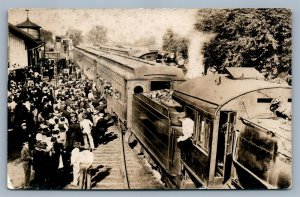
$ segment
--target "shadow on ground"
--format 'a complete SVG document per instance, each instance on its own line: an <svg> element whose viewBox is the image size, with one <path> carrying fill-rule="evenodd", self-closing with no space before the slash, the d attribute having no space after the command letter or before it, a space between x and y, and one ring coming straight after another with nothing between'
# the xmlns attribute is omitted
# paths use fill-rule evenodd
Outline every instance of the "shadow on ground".
<svg viewBox="0 0 300 197"><path fill-rule="evenodd" d="M100 167L95 169L96 170L92 169L91 173L92 177L91 182L91 188L95 187L97 184L98 183L104 179L110 174L111 168L108 168L100 169L104 167L103 166Z"/></svg>

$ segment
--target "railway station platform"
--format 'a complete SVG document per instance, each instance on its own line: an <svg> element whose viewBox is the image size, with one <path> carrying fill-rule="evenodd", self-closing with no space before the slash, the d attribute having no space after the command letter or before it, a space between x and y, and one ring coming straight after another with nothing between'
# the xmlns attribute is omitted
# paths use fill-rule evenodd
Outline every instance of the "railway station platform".
<svg viewBox="0 0 300 197"><path fill-rule="evenodd" d="M91 170L91 189L96 190L121 189L165 189L165 185L160 180L160 176L158 172L152 169L144 155L138 155L138 152L134 149L130 148L126 140L122 140L122 136L116 123L115 125L108 128L103 141L93 150L94 160ZM22 162L19 161L20 154L20 150L17 150L12 153L10 158L8 161L8 187L12 189L22 189L22 185L24 180L24 176ZM58 186L57 189L76 190L80 188L71 185L71 180L72 174L68 174L68 180L64 180L63 187ZM54 77L49 83L55 86L56 78ZM48 77L44 77L43 80L48 82ZM34 177L34 173L33 169L31 177ZM42 188L28 188L31 189L44 189ZM122 148L122 144L124 144L124 148ZM124 149L124 154L121 150Z"/></svg>

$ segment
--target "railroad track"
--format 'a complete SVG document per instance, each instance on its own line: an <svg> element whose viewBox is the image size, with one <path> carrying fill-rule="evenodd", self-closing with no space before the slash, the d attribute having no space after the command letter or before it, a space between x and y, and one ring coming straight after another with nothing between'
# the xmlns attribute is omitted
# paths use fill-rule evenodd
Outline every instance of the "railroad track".
<svg viewBox="0 0 300 197"><path fill-rule="evenodd" d="M95 160L92 168L96 170L92 174L92 189L102 189L106 190L111 189L165 189L164 184L155 177L155 171L153 171L150 165L146 161L143 156L137 155L129 146L125 141L117 126L113 126L108 129L107 133L107 138L108 140L107 144L100 144L94 152Z"/></svg>

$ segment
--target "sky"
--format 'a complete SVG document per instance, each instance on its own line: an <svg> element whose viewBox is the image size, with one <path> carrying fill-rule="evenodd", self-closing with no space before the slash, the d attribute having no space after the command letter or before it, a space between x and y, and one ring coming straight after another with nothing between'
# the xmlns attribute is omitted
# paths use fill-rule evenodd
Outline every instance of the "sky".
<svg viewBox="0 0 300 197"><path fill-rule="evenodd" d="M83 33L87 33L93 26L100 25L107 27L108 38L114 41L132 43L140 38L154 36L158 45L161 45L162 41L162 37L168 27L170 28L175 32L183 36L188 36L192 30L195 19L196 9L29 9L29 19L43 28L52 32L56 35L64 35L67 29L71 28L75 28L83 31ZM15 25L26 20L27 16L25 9L9 9L8 21Z"/></svg>

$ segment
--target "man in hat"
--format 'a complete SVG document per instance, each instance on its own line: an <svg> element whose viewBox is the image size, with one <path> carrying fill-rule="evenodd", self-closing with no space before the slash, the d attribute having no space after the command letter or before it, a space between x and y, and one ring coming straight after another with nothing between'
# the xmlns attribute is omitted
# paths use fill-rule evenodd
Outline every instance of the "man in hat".
<svg viewBox="0 0 300 197"><path fill-rule="evenodd" d="M65 125L67 131L69 124L69 122L67 118L63 116L62 115L59 119L59 120L58 124L61 125Z"/></svg>
<svg viewBox="0 0 300 197"><path fill-rule="evenodd" d="M59 130L59 132L57 142L63 146L65 149L66 145L66 132L68 128L67 127L65 124L59 124L58 128Z"/></svg>
<svg viewBox="0 0 300 197"><path fill-rule="evenodd" d="M88 118L87 114L85 112L83 115L83 119L80 123L80 127L82 131L82 133L87 136L91 149L95 149L94 142L92 135L92 129L93 123ZM85 140L85 136L84 137Z"/></svg>
<svg viewBox="0 0 300 197"><path fill-rule="evenodd" d="M54 108L54 112L53 113L54 117L61 118L59 117L63 114L60 112L59 113L59 108Z"/></svg>
<svg viewBox="0 0 300 197"><path fill-rule="evenodd" d="M80 125L77 120L77 117L75 113L74 113L72 114L71 115L71 121L70 119L71 125L70 123L69 129L66 134L67 145L67 149L70 153L74 147L76 142L83 142L83 138L81 130Z"/></svg>
<svg viewBox="0 0 300 197"><path fill-rule="evenodd" d="M54 73L54 65L55 67L54 61L51 61L51 62L48 68L49 77L49 81L51 81L53 77Z"/></svg>
<svg viewBox="0 0 300 197"><path fill-rule="evenodd" d="M24 142L23 145L23 147L21 151L21 158L20 158L23 163L23 167L25 178L24 185L23 189L29 188L30 179L31 171L31 167L33 158L31 157L29 149L29 144L28 142Z"/></svg>
<svg viewBox="0 0 300 197"><path fill-rule="evenodd" d="M94 160L94 156L92 151L90 150L88 145L86 144L82 147L82 150L79 155L79 164L80 170L79 185L79 189L90 189L91 187L91 178L90 169L92 165Z"/></svg>
<svg viewBox="0 0 300 197"><path fill-rule="evenodd" d="M66 118L68 121L70 119L71 111L70 106L67 106L62 103L61 106L60 112L61 111L62 112L62 116Z"/></svg>
<svg viewBox="0 0 300 197"><path fill-rule="evenodd" d="M104 119L104 113L100 113L96 110L95 110L92 116L94 127L92 131L93 133L94 139L96 146L100 144L102 142L99 140L103 140L106 130L106 121Z"/></svg>
<svg viewBox="0 0 300 197"><path fill-rule="evenodd" d="M83 114L85 113L83 108L79 108L77 118L78 122L81 122L83 119Z"/></svg>
<svg viewBox="0 0 300 197"><path fill-rule="evenodd" d="M81 143L79 142L75 142L74 144L74 148L71 153L71 164L73 168L73 181L70 183L74 186L78 186L80 171L80 159L79 157L80 153L80 149L79 149L81 145Z"/></svg>
<svg viewBox="0 0 300 197"><path fill-rule="evenodd" d="M27 141L28 143L29 137L29 136L27 128L27 124L25 120L21 123L21 127L22 135L21 133L23 140L23 142Z"/></svg>
<svg viewBox="0 0 300 197"><path fill-rule="evenodd" d="M93 89L90 89L88 95L88 99L89 101L93 101L94 100L94 96L92 90Z"/></svg>

